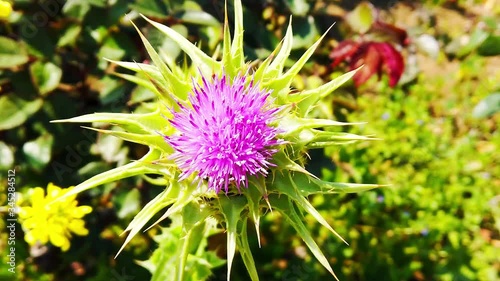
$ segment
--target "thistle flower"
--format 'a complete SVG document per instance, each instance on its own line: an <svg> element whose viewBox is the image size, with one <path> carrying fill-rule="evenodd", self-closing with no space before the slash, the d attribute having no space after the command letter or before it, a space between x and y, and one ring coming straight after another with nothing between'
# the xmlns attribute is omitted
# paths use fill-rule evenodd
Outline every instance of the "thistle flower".
<svg viewBox="0 0 500 281"><path fill-rule="evenodd" d="M353 193L379 187L375 185L325 182L310 174L304 167L308 150L336 145L341 145L372 138L327 130L328 127L358 124L311 118L311 109L322 99L355 75L355 69L317 88L291 93L292 81L315 51L325 34L315 43L289 68L284 67L293 46L293 32L290 24L282 41L273 53L262 62L246 63L243 48L243 8L240 0L234 0L234 34L232 40L226 15L220 56L209 56L173 29L144 17L150 24L179 45L191 61L191 66L179 67L175 59L160 55L141 32L137 29L153 64L113 61L117 65L136 72L136 76L125 74L116 74L152 91L158 99L149 103L154 110L149 113L97 113L55 122L91 122L108 123L120 126L122 130L92 129L99 132L148 146L150 151L140 159L95 176L76 186L66 197L106 183L137 175L147 178L148 174L159 174L164 181L150 180L155 184L160 182L165 188L139 212L126 229L129 233L122 248L143 228L153 216L168 206L167 210L156 223L173 215L182 217L183 238L173 256L160 266L151 266L157 258L144 262L152 272L153 278L161 279L165 272L175 272L175 280L186 280L193 269L186 270L192 256L202 259L200 251L189 245L190 241L205 241L213 231L208 225L223 226L227 236L227 277L229 281L233 260L238 246L250 278L254 281L259 279L248 241L247 222L253 221L260 242L259 226L261 217L270 209L281 214L295 229L318 261L335 277L332 268L304 224L302 211L308 212L321 224L342 239L306 198L313 194ZM197 266L212 264L209 259L196 261ZM218 220L218 224L207 223L214 218ZM233 185L239 192L230 192Z"/></svg>
<svg viewBox="0 0 500 281"><path fill-rule="evenodd" d="M223 189L227 194L229 183L235 183L238 191L242 183L248 188L248 176L267 175L267 168L272 165L269 161L271 157L278 150L270 148L281 143L276 138L278 130L270 125L276 118L276 114L279 108L270 108L269 93L261 90L251 80L248 86L245 85L245 77L237 76L231 83L225 73L220 77L215 77L210 81L203 77L203 85L195 86L193 92L189 99L191 106L186 107L179 103L181 110L173 113L173 118L170 122L179 134L170 137L166 136L166 141L177 151L172 155L182 172L179 181L196 172L197 178L208 179L208 187L218 193Z"/></svg>
<svg viewBox="0 0 500 281"><path fill-rule="evenodd" d="M32 246L38 243L45 244L50 241L51 244L62 249L63 251L67 251L70 246L71 233L81 236L87 235L88 231L85 227L83 216L91 212L92 208L89 206L77 206L76 195L72 195L67 197L62 198L72 188L63 189L49 182L47 189L47 195L45 196L44 188L38 187L31 189L29 195L31 206L24 206L20 208L19 215L20 220L25 233L25 241Z"/></svg>

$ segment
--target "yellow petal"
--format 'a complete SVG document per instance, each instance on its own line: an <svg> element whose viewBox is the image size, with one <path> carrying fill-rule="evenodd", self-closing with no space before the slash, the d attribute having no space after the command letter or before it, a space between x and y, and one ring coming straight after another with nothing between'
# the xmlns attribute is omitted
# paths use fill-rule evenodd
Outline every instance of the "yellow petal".
<svg viewBox="0 0 500 281"><path fill-rule="evenodd" d="M49 183L47 189L47 198L51 200L56 198L61 195L61 188L57 186L52 183Z"/></svg>
<svg viewBox="0 0 500 281"><path fill-rule="evenodd" d="M39 206L44 204L44 191L42 188L38 187L34 188L33 187L30 191L30 199L34 208L38 208Z"/></svg>
<svg viewBox="0 0 500 281"><path fill-rule="evenodd" d="M74 208L72 211L72 217L77 218L81 218L85 215L92 212L92 208L89 206L81 206Z"/></svg>
<svg viewBox="0 0 500 281"><path fill-rule="evenodd" d="M30 232L26 232L24 237L26 242L30 245L34 245L35 244L37 239L34 236L32 231L28 231Z"/></svg>
<svg viewBox="0 0 500 281"><path fill-rule="evenodd" d="M50 228L51 232L60 233L64 233L65 225L62 225L58 223L51 222L49 225L50 225Z"/></svg>
<svg viewBox="0 0 500 281"><path fill-rule="evenodd" d="M30 219L26 219L22 224L23 227L28 229L32 229L38 227L36 226L42 225L38 219L36 218L28 218Z"/></svg>
<svg viewBox="0 0 500 281"><path fill-rule="evenodd" d="M68 239L67 238L63 233L54 231L52 230L49 235L49 239L52 244L57 247L62 247L69 243Z"/></svg>
<svg viewBox="0 0 500 281"><path fill-rule="evenodd" d="M61 245L62 252L63 250L64 252L68 250L70 246L70 243L68 239L66 239L63 245Z"/></svg>
<svg viewBox="0 0 500 281"><path fill-rule="evenodd" d="M83 220L72 220L68 227L72 232L80 236L84 236L88 235L88 231L85 227L85 224Z"/></svg>
<svg viewBox="0 0 500 281"><path fill-rule="evenodd" d="M28 244L32 245L37 244L35 243L39 241L42 244L44 244L48 242L48 233L45 231L41 231L38 229L33 229L35 230L28 231L25 235L25 240Z"/></svg>
<svg viewBox="0 0 500 281"><path fill-rule="evenodd" d="M25 200L25 195L24 197L23 193L16 193L16 199L17 199L16 201L17 207L18 205L20 208L21 204L22 206Z"/></svg>
<svg viewBox="0 0 500 281"><path fill-rule="evenodd" d="M27 207L21 207L18 214L19 218L24 219L29 217L33 215L31 214L34 208L30 207L26 206Z"/></svg>

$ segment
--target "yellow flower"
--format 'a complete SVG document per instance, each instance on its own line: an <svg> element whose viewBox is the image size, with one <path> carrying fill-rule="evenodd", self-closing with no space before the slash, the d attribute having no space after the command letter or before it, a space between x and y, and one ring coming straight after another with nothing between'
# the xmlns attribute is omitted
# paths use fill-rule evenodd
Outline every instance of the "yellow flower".
<svg viewBox="0 0 500 281"><path fill-rule="evenodd" d="M49 242L65 251L69 249L70 245L71 232L81 236L87 235L88 231L85 227L83 216L91 212L92 208L89 206L77 206L76 195L70 196L62 199L58 199L72 188L63 189L51 183L48 184L46 197L43 189L39 187L34 188L30 190L29 199L31 206L21 207L19 213L19 217L25 233L25 239L28 244L34 245L38 242L45 244Z"/></svg>
<svg viewBox="0 0 500 281"><path fill-rule="evenodd" d="M6 1L0 0L0 18L8 18L12 11L12 5L11 3Z"/></svg>

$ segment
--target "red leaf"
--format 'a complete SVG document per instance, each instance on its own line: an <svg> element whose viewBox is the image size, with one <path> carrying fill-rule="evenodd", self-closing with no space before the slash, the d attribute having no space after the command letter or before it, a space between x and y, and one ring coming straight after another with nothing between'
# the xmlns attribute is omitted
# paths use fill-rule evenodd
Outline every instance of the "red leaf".
<svg viewBox="0 0 500 281"><path fill-rule="evenodd" d="M394 87L398 82L404 70L404 61L402 55L389 43L374 43L373 46L377 49L377 53L379 53L382 59L382 63L379 72L383 68L389 76L389 86Z"/></svg>
<svg viewBox="0 0 500 281"><path fill-rule="evenodd" d="M353 79L356 86L359 86L367 81L373 74L377 73L380 79L383 70L385 72L389 75L389 86L394 87L398 82L404 70L404 61L402 55L396 50L392 44L372 41L368 42L360 43L351 40L347 40L340 43L338 47L333 50L330 54L330 58L334 60L330 66L335 67L343 61L349 62L350 71L364 65L354 76Z"/></svg>
<svg viewBox="0 0 500 281"><path fill-rule="evenodd" d="M343 41L331 52L329 56L333 61L331 64L332 67L334 67L341 63L343 61L350 61L351 58L353 54L357 51L359 47L359 43L355 42L351 40L347 40Z"/></svg>
<svg viewBox="0 0 500 281"><path fill-rule="evenodd" d="M374 74L379 72L381 68L382 61L382 57L376 47L375 43L369 42L361 45L358 51L355 56L354 56L350 65L351 70L360 67L361 65L365 65L357 71L353 78L354 82L357 87L364 83Z"/></svg>

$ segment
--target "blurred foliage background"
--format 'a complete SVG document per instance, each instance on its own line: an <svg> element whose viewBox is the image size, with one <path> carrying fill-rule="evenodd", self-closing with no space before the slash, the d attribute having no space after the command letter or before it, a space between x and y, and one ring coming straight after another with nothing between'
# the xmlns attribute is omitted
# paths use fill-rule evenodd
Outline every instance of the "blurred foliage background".
<svg viewBox="0 0 500 281"><path fill-rule="evenodd" d="M345 72L356 58L368 69L370 76L361 83L350 83L322 102L314 114L338 120L363 121L367 124L345 129L351 132L374 135L381 140L310 152L309 169L326 180L389 184L386 188L361 194L310 198L329 222L351 245L345 245L311 220L308 224L341 280L498 280L500 268L500 162L498 129L500 114L500 6L496 0L354 1L327 0L246 0L244 6L246 60L255 60L267 57L283 35L291 16L295 36L291 59L295 59L335 22L321 46L294 84L296 89L313 88ZM139 158L146 153L146 148L73 125L48 123L52 120L68 118L88 113L142 111L143 102L153 98L153 94L122 79L115 72L116 66L104 59L144 62L149 60L130 21L134 21L163 55L184 62L179 48L138 17L140 13L172 27L210 54L215 53L222 37L225 1L111 0L14 0L12 13L0 19L0 205L7 205L7 170L16 169L16 187L21 201L31 187L46 187L49 181L63 187L75 185L94 175ZM105 185L78 196L79 202L93 207L93 212L85 217L89 235L84 237L74 236L69 251L63 252L51 245L27 246L20 223L16 229L17 280L149 280L150 273L135 261L147 260L159 245L152 239L168 221L135 238L118 257L114 257L126 237L120 235L140 208L161 191L142 177ZM251 237L253 252L262 280L326 280L331 277L308 252L300 239L281 218L271 213L262 224L262 248L258 248L256 237ZM396 85L390 83L397 67L382 53L366 53L333 66L332 52L346 40L361 42L388 42L405 61ZM1 207L1 255L0 280L12 280L7 263L6 207ZM213 235L208 247L225 257L223 235ZM233 280L249 280L242 262L237 256L233 270ZM225 280L225 266L220 266L211 280ZM386 22L386 28L373 28L374 21ZM393 40L403 33L405 41ZM228 2L229 22L233 12Z"/></svg>

